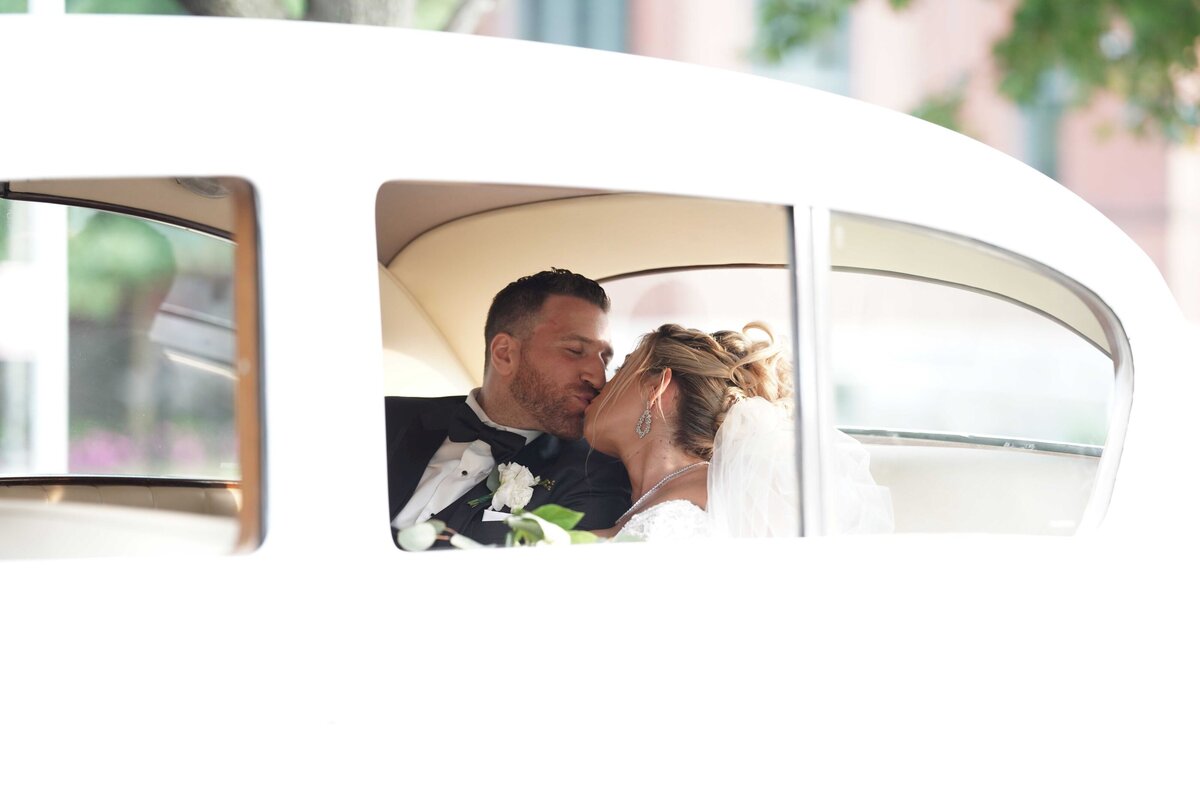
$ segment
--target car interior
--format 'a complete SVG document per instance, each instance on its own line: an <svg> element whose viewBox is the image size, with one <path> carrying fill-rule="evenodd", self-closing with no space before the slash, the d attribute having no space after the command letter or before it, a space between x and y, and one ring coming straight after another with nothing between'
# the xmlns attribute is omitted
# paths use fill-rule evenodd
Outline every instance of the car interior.
<svg viewBox="0 0 1200 800"><path fill-rule="evenodd" d="M1105 502L1095 478L1115 419L1121 362L1119 325L1099 300L1045 267L931 230L836 213L829 230L835 301L852 297L838 281L867 286L854 301L871 324L843 320L834 301L831 325L838 426L867 448L873 479L890 491L896 531L1072 533L1092 502ZM792 331L791 208L763 203L551 187L392 181L380 187L376 200L381 366L388 395L437 396L463 393L480 383L483 357L482 322L493 294L519 276L557 265L599 280L612 294L616 367L640 334L666 321L711 329L765 320L786 340ZM185 549L231 553L258 545L256 493L241 490L258 482L257 342L238 331L255 330L257 255L252 189L237 179L138 178L117 180L17 181L0 184L0 202L62 205L120 213L234 243L236 255L226 280L238 295L237 312L213 313L188 306L177 278L158 299L148 326L159 356L236 384L236 462L225 475L65 468L52 474L0 463L0 556L77 554ZM1087 399L1098 420L1085 436L1022 431L1003 421L974 430L954 407L941 420L888 410L887 403L908 392L916 409L958 404L939 386L957 373L932 361L909 370L903 391L880 377L887 369L869 355L902 345L907 334L889 332L884 322L904 326L905 300L885 286L894 279L949 291L938 303L953 310L961 298L982 298L1038 320L1089 351L1099 378ZM1017 415L1040 402L1036 390L1021 398L1019 383L1002 400ZM843 377L837 359L857 352L869 377ZM961 343L952 312L949 327L928 333L929 341ZM256 367L234 375L235 350ZM989 351L983 339L969 355L974 364ZM925 373L935 375L926 386L910 378ZM0 363L21 358L0 349ZM1021 373L1000 363L992 372Z"/></svg>

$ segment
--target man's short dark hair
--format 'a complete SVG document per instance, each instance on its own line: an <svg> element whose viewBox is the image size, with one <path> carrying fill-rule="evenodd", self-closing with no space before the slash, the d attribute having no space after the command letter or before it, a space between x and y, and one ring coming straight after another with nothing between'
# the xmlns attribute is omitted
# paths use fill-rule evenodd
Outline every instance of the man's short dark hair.
<svg viewBox="0 0 1200 800"><path fill-rule="evenodd" d="M610 307L610 301L604 289L594 280L562 268L552 268L519 279L509 284L495 295L489 309L485 325L485 346L490 348L490 343L496 335L503 332L518 338L526 337L532 322L548 296L557 295L575 297L591 303L607 313Z"/></svg>

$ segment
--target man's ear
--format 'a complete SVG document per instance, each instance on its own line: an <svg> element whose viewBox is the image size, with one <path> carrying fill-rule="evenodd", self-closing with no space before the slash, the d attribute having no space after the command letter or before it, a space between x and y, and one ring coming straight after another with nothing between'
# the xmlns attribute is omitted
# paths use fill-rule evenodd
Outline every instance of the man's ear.
<svg viewBox="0 0 1200 800"><path fill-rule="evenodd" d="M509 334L501 332L495 335L489 345L489 362L491 369L503 376L510 376L515 373L520 360L520 341Z"/></svg>

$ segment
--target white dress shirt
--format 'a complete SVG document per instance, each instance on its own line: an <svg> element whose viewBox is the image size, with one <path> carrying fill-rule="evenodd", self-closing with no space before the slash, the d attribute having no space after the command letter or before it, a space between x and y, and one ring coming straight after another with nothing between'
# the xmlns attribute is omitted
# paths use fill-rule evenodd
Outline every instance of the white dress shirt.
<svg viewBox="0 0 1200 800"><path fill-rule="evenodd" d="M471 442L454 442L447 437L430 461L410 499L393 521L393 526L401 530L429 518L448 506L485 478L496 464L489 445L479 440ZM492 427L524 436L527 445L540 435L540 431L516 429L500 425L490 420L478 404L476 387L467 395L466 402L482 422Z"/></svg>

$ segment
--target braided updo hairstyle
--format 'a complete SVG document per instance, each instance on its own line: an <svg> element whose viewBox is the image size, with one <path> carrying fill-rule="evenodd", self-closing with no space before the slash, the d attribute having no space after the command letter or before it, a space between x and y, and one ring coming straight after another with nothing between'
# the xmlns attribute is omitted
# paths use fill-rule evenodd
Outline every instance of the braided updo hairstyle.
<svg viewBox="0 0 1200 800"><path fill-rule="evenodd" d="M761 397L773 403L787 402L791 395L791 370L770 328L763 322L751 322L740 331L723 330L711 334L673 324L666 324L643 336L614 379L613 396L618 396L646 376L654 379L669 367L678 390L677 415L672 437L674 444L689 453L705 460L711 460L715 435L732 405L744 398ZM747 335L753 329L765 334L765 340Z"/></svg>

